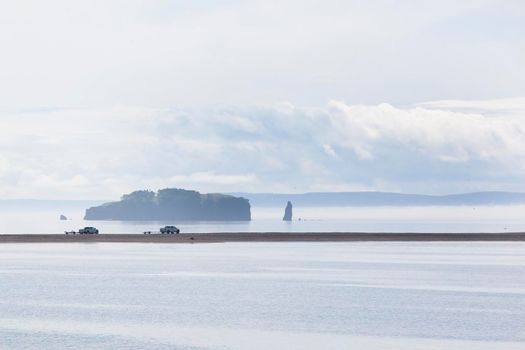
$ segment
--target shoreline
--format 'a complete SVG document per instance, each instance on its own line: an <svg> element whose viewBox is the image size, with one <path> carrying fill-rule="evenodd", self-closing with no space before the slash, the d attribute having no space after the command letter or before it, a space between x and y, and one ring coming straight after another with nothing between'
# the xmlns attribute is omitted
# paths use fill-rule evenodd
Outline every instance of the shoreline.
<svg viewBox="0 0 525 350"><path fill-rule="evenodd" d="M353 232L306 232L302 233L276 232L241 232L237 233L187 233L175 235L166 235L154 234L150 235L138 234L103 234L93 235L37 234L0 234L0 243L136 243L215 243L238 242L412 242L462 242L485 241L489 242L500 241L525 241L525 232L499 233L375 233Z"/></svg>

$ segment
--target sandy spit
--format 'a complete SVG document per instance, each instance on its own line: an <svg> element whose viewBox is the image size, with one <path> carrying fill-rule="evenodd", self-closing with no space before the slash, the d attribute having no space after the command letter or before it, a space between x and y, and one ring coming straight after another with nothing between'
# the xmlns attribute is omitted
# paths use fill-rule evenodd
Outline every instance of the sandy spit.
<svg viewBox="0 0 525 350"><path fill-rule="evenodd" d="M330 242L346 241L350 242L367 241L390 241L394 242L415 241L525 241L525 232L505 233L373 233L351 232L311 232L299 233L277 232L256 232L240 233L187 233L175 235L167 235L153 234L149 235L139 234L109 234L87 235L44 234L0 234L0 243L80 243L103 242L128 243L208 243L231 242L317 242L323 241Z"/></svg>

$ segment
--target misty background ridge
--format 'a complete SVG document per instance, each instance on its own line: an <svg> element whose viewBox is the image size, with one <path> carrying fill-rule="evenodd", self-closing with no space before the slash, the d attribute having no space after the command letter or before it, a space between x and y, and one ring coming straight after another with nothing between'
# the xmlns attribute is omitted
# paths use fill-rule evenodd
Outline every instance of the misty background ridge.
<svg viewBox="0 0 525 350"><path fill-rule="evenodd" d="M430 195L375 192L316 192L295 194L285 193L259 193L231 192L226 194L248 199L252 207L285 207L287 201L291 201L295 207L341 207L406 206L449 206L472 205L504 205L525 204L525 193L519 192L480 192L445 195ZM62 208L67 208L73 211L78 210L84 210L88 208L118 201L119 200L74 200L30 199L0 199L0 209L5 211L12 210L40 210Z"/></svg>

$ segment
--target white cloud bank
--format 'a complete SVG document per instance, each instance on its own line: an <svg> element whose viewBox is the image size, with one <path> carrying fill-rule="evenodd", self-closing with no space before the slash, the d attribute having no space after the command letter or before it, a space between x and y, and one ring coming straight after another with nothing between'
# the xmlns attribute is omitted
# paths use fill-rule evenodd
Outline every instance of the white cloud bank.
<svg viewBox="0 0 525 350"><path fill-rule="evenodd" d="M297 107L288 103L270 107L224 107L204 110L131 108L119 107L107 109L66 109L14 112L1 112L0 117L0 196L6 198L24 197L41 198L115 198L127 191L142 188L154 189L175 186L210 191L282 191L293 192L323 190L385 190L426 193L444 193L483 190L525 190L525 99L488 101L441 101L400 108L388 104L372 105L350 105L334 100L322 108Z"/></svg>

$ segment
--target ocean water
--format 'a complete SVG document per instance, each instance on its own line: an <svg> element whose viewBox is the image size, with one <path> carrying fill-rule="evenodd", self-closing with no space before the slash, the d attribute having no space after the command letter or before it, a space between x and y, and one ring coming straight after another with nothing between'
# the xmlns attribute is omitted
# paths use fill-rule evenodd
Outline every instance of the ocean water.
<svg viewBox="0 0 525 350"><path fill-rule="evenodd" d="M166 245L158 244L0 244L0 349L302 349L485 349L525 349L525 243L365 243L246 243Z"/></svg>
<svg viewBox="0 0 525 350"><path fill-rule="evenodd" d="M0 233L55 233L59 234L86 226L95 226L103 233L141 233L145 231L155 231L165 225L176 225L184 232L198 233L205 232L383 232L496 232L525 231L525 205L518 206L470 207L466 206L452 207L364 207L294 208L294 222L282 222L283 208L252 208L252 222L195 222L95 221L84 221L82 211L65 207L51 210L34 211L6 210L0 211ZM59 214L64 214L71 220L59 221Z"/></svg>

